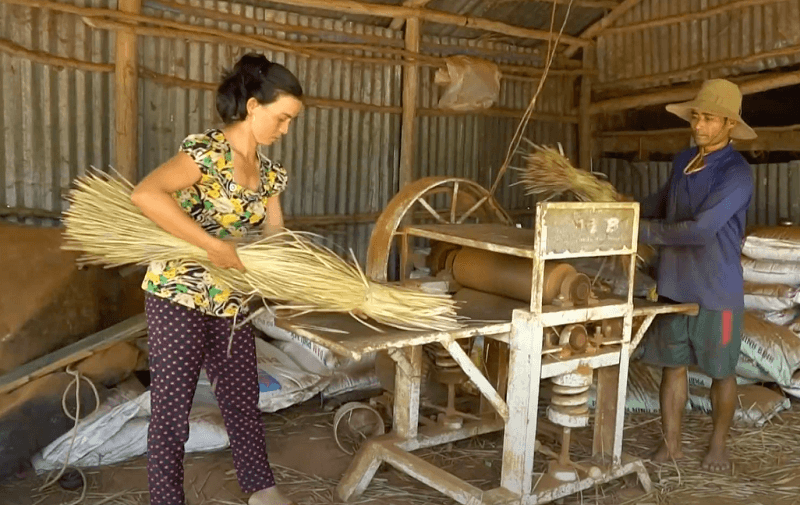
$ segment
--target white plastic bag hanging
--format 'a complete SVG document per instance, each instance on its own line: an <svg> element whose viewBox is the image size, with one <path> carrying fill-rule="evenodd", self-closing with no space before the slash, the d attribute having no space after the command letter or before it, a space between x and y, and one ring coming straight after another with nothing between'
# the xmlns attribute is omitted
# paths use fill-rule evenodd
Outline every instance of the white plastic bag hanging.
<svg viewBox="0 0 800 505"><path fill-rule="evenodd" d="M439 102L439 108L461 111L488 109L499 100L501 73L496 63L476 58L460 55L446 58L447 69L442 68L437 71L434 81L437 85L446 86L445 91Z"/></svg>

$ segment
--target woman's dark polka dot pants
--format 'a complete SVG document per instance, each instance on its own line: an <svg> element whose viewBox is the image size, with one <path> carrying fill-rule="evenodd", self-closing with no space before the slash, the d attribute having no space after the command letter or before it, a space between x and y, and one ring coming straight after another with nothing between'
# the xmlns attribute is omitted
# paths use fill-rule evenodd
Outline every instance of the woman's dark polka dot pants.
<svg viewBox="0 0 800 505"><path fill-rule="evenodd" d="M227 354L232 318L214 317L148 294L145 302L149 333L151 383L151 418L148 435L148 474L151 505L184 505L184 445L189 436L188 418L201 366L205 368L211 382L216 385L214 392L219 404L229 436L233 460L240 486L245 493L251 493L274 486L275 482L267 457L264 429L258 405L259 390L254 338L250 326L246 325L234 333L230 358Z"/></svg>

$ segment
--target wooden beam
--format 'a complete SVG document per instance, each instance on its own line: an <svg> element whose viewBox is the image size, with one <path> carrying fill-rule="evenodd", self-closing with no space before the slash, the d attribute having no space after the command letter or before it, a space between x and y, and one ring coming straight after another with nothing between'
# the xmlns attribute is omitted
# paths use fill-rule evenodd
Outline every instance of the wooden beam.
<svg viewBox="0 0 800 505"><path fill-rule="evenodd" d="M609 28L604 31L604 35L610 35L633 32L663 26L685 22L690 22L713 17L728 11L741 9L759 5L781 3L787 2L789 0L740 0L727 4L705 9L701 11L671 16L655 19L618 27Z"/></svg>
<svg viewBox="0 0 800 505"><path fill-rule="evenodd" d="M393 114L403 114L403 106L385 106L342 100L338 100L319 97L303 97L305 106L321 108L339 108L369 112ZM479 111L457 111L434 108L417 108L416 116L453 116L474 115L494 117L521 118L525 111L520 109L492 108ZM179 77L157 73L147 69L140 69L140 75L155 82L168 86L199 89L214 91L218 87L217 83L184 79ZM578 124L579 119L577 114L564 114L537 112L531 116L532 120Z"/></svg>
<svg viewBox="0 0 800 505"><path fill-rule="evenodd" d="M623 154L636 153L639 159L647 159L647 155L651 153L675 153L689 147L691 135L688 125L686 128L646 131L631 131L605 132L595 137L595 148L598 153L619 153ZM786 127L768 127L754 128L759 137L751 141L735 140L735 149L748 152L754 151L775 152L781 151L788 152L800 152L800 124Z"/></svg>
<svg viewBox="0 0 800 505"><path fill-rule="evenodd" d="M19 367L12 371L0 377L0 394L13 390L33 380L90 356L95 353L119 343L144 335L147 329L145 314L140 314L87 337Z"/></svg>
<svg viewBox="0 0 800 505"><path fill-rule="evenodd" d="M261 20L244 18L238 14L218 11L193 5L183 4L168 0L159 0L157 4L190 16L203 17L212 21L220 21L238 24L244 27L260 28L280 32L302 34L323 39L329 38L332 42L356 42L370 45L373 51L378 47L404 47L403 40L378 35L358 33L350 33L344 34L336 30L305 26L293 25L270 20ZM501 65L501 71L506 67L521 70L525 68L530 68L531 55L509 53L500 48L465 47L456 45L444 44L424 44L420 47L422 51L429 53L437 52L445 54L464 54L493 59L502 58L507 61L512 62L517 61L521 65ZM580 67L580 63L567 60L562 62L574 69ZM556 74L562 72L571 72L567 69L551 69L549 74ZM59 4L54 4L47 7L51 9L59 9ZM440 61L431 64L440 65Z"/></svg>
<svg viewBox="0 0 800 505"><path fill-rule="evenodd" d="M616 7L620 4L620 0L572 0L572 7L578 7L600 9L612 9ZM493 4L496 5L506 3L543 3L552 4L554 1L559 4L569 4L571 0L494 0Z"/></svg>
<svg viewBox="0 0 800 505"><path fill-rule="evenodd" d="M700 87L699 83L695 85L678 87L667 90L631 96L626 96L597 102L591 105L591 113L596 114L613 112L673 102L678 102L693 99ZM765 77L752 78L738 83L740 90L744 95L757 93L773 89L800 84L800 70L795 72L779 73L770 74Z"/></svg>
<svg viewBox="0 0 800 505"><path fill-rule="evenodd" d="M591 170L592 166L592 116L590 110L591 105L592 79L591 75L585 74L581 78L579 113L579 166L586 170ZM584 68L589 68L594 66L594 53L593 48L588 47L584 50L583 57Z"/></svg>
<svg viewBox="0 0 800 505"><path fill-rule="evenodd" d="M402 122L399 179L399 191L414 180L414 165L416 160L415 143L419 75L419 69L415 61L407 61L404 70L402 106ZM406 23L405 34L406 50L412 52L418 52L421 38L420 29L421 23L419 18L409 18Z"/></svg>
<svg viewBox="0 0 800 505"><path fill-rule="evenodd" d="M115 169L129 181L136 183L138 179L138 64L137 35L132 29L117 32L116 36L115 65L115 119L116 123L115 136ZM141 10L141 0L119 0L118 5L120 11L132 14L139 14Z"/></svg>
<svg viewBox="0 0 800 505"><path fill-rule="evenodd" d="M288 45L285 40L265 35L249 35L174 21L168 19L129 13L103 8L90 8L60 3L50 0L1 0L5 3L66 13L82 17L85 22L94 28L116 31L134 30L138 35L173 38L192 41L235 45L246 48L259 48L311 57L330 58L369 63L400 64L399 58L357 56L330 50L315 50L314 46L330 46L331 42L294 42ZM332 31L319 30L312 33L309 28L264 21L247 20L237 16L208 9L193 8L187 15L201 16L213 21L225 21L260 28L267 28L278 31L316 35L328 33L336 37L336 41L361 39L362 44L338 43L335 48L344 51L356 50L380 53L394 53L405 44L400 40L363 34L349 34L345 36ZM422 54L418 56L420 63L438 67L444 64L444 56L461 53L491 59L502 58L519 64L499 64L500 69L506 79L520 79L524 80L541 76L544 69L531 65L532 55L505 52L498 48L463 47L452 45L427 44L424 49L429 53L439 53L443 55ZM549 74L576 75L582 72L580 62L562 59L558 62L561 68L551 69ZM167 5L180 5L163 0Z"/></svg>
<svg viewBox="0 0 800 505"><path fill-rule="evenodd" d="M426 9L370 3L353 0L273 0L273 3L296 6L316 8L329 11L344 13L396 18L401 17L407 18L416 17L422 21L426 21L499 33L506 36L539 40L549 40L554 37L549 31L525 28L482 18L460 15L441 11ZM589 44L588 40L566 35L562 35L560 42L581 47Z"/></svg>
<svg viewBox="0 0 800 505"><path fill-rule="evenodd" d="M72 68L87 71L104 72L106 73L114 71L114 65L106 63L101 63L64 57L41 51L31 50L7 40L0 40L0 51L13 56L27 59L35 63L52 66L58 68Z"/></svg>
<svg viewBox="0 0 800 505"><path fill-rule="evenodd" d="M605 16L598 21L587 28L580 36L586 44L615 22L630 9L639 4L642 0L625 0L613 9ZM581 46L575 44L571 44L564 52L565 56L569 58L573 56Z"/></svg>
<svg viewBox="0 0 800 505"><path fill-rule="evenodd" d="M800 51L800 45L792 45L777 49L748 55L705 63L678 70L606 82L595 85L594 89L599 90L655 86L669 80L689 79L708 76L710 71L723 68L728 69L733 69L769 59L797 55Z"/></svg>
<svg viewBox="0 0 800 505"><path fill-rule="evenodd" d="M343 214L313 215L286 215L285 220L286 227L292 229L296 228L331 227L369 223L374 223L380 216L382 212L371 212L369 213ZM32 218L62 220L62 212L22 207L8 207L0 206L0 217ZM535 209L514 209L506 211L513 217L530 216L535 214ZM415 220L425 219L431 215L426 211L414 212ZM447 214L451 209L433 209L441 215Z"/></svg>
<svg viewBox="0 0 800 505"><path fill-rule="evenodd" d="M424 7L432 0L405 0L402 5L406 7ZM398 30L402 28L406 20L406 19L401 17L393 19L390 25L390 29L394 30Z"/></svg>

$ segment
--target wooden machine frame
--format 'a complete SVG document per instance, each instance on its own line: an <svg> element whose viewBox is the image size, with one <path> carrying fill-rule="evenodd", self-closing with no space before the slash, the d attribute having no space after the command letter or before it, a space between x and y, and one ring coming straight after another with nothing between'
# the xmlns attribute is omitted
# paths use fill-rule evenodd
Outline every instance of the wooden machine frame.
<svg viewBox="0 0 800 505"><path fill-rule="evenodd" d="M386 350L396 363L393 426L391 433L365 441L336 490L344 501L363 493L381 464L386 463L466 505L523 504L545 503L630 474L636 474L646 491L652 486L643 461L623 454L622 444L629 357L658 313L696 313L697 305L666 305L633 299L633 281L637 250L639 208L637 203L538 203L534 231L497 224L454 225L448 224L407 226L400 231L401 251L401 277L405 278L411 237L419 237L528 258L533 262L532 298L529 308L514 309L509 320L495 323L469 323L455 331L409 332L387 328L384 333L375 332L344 315L314 314L277 321L280 325L338 353L356 359L370 352ZM596 371L597 403L593 433L594 468L575 469L576 480L561 482L546 474L534 476L540 380L570 373L587 366ZM419 424L422 346L433 342L443 345L478 389L487 408L458 428ZM583 307L542 306L542 292L545 261L598 256L627 256L628 290L625 299L605 298ZM503 430L504 434L501 481L499 488L484 491L411 453L416 450ZM595 354L563 359L542 352L545 327L622 318L622 338L609 342L596 341ZM468 356L457 341L478 335L509 344L505 398ZM461 307L462 314L469 318L470 306ZM334 334L318 328L334 328ZM634 319L639 324L633 335Z"/></svg>

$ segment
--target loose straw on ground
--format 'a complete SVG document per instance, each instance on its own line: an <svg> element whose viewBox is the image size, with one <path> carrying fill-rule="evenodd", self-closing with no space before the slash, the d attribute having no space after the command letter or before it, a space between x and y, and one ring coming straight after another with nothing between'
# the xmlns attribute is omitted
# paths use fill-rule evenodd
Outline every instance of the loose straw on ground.
<svg viewBox="0 0 800 505"><path fill-rule="evenodd" d="M94 172L78 180L70 196L71 205L65 216L64 249L83 252L82 263L114 266L129 264L146 264L152 261L182 260L207 269L214 278L240 293L256 295L285 305L279 306L299 312L325 311L365 315L379 323L406 330L447 330L459 327L454 301L449 296L425 293L420 290L376 283L368 279L357 265L346 262L329 249L313 241L314 235L283 231L257 242L239 247L237 252L247 271L218 268L211 264L205 251L168 233L142 214L130 201L132 186L126 181L98 172Z"/></svg>

